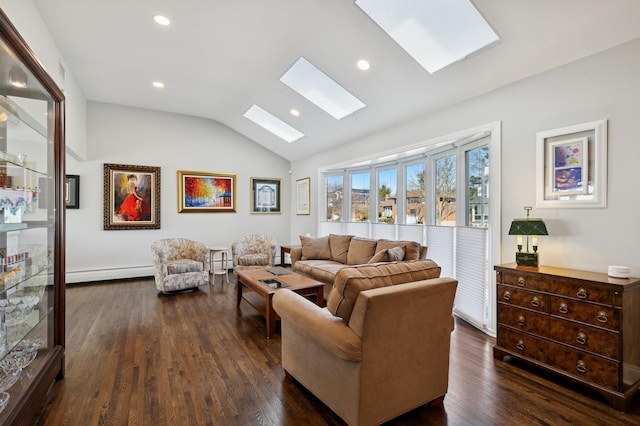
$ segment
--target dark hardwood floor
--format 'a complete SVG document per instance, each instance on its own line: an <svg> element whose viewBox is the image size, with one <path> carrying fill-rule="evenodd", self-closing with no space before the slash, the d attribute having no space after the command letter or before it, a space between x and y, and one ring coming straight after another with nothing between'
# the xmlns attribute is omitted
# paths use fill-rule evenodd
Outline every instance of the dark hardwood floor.
<svg viewBox="0 0 640 426"><path fill-rule="evenodd" d="M218 278L214 287L204 286L197 292L172 296L158 296L152 279L122 281L87 285L68 285L67 290L67 324L66 377L54 385L34 424L43 425L340 425L342 421L310 393L293 381L286 379L280 364L280 333L268 341L265 337L265 320L244 302L238 313L234 300L234 284L221 286ZM631 411L625 415L600 402L599 396L552 377L540 375L504 362L494 362L492 354L493 339L458 319L452 341L449 391L442 406L422 406L390 422L396 425L640 425L640 399L636 397Z"/></svg>

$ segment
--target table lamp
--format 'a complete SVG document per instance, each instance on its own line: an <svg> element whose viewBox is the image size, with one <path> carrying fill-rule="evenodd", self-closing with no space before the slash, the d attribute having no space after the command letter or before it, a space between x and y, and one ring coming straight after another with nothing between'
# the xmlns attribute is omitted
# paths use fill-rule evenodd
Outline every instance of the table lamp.
<svg viewBox="0 0 640 426"><path fill-rule="evenodd" d="M530 218L530 212L533 208L525 205L526 218L522 219L514 219L509 230L509 235L517 235L517 241L516 264L523 266L538 266L538 235L548 235L546 227L542 219L538 218ZM523 244L523 236L526 236L526 251L522 252ZM532 248L533 252L529 252L529 239L531 236Z"/></svg>

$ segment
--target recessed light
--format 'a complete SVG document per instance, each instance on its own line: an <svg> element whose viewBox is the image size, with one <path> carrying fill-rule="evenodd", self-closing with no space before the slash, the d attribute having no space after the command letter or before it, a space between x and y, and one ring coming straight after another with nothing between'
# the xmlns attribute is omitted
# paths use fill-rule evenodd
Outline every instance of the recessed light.
<svg viewBox="0 0 640 426"><path fill-rule="evenodd" d="M359 69L364 71L369 70L370 66L370 63L367 61L363 59L357 61L357 66Z"/></svg>
<svg viewBox="0 0 640 426"><path fill-rule="evenodd" d="M153 87L158 88L164 88L164 83L160 81L153 81L152 83Z"/></svg>
<svg viewBox="0 0 640 426"><path fill-rule="evenodd" d="M300 116L300 112L296 109L291 109L290 111L291 115L296 116L296 117Z"/></svg>
<svg viewBox="0 0 640 426"><path fill-rule="evenodd" d="M155 15L154 14L153 19L157 24L164 26L166 26L170 25L170 20L166 16L160 15Z"/></svg>

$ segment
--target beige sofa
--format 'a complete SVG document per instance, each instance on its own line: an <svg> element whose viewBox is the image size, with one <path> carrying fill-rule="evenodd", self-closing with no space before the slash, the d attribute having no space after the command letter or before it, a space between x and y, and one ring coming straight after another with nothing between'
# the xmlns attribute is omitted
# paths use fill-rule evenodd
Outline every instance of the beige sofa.
<svg viewBox="0 0 640 426"><path fill-rule="evenodd" d="M457 282L450 278L438 278L441 268L428 259L404 262L354 266L341 269L336 276L334 289L330 295L326 308L321 308L305 298L286 289L276 292L273 298L274 308L281 318L282 352L282 365L288 377L292 377L310 391L350 425L370 425L379 424L426 403L441 403L448 389L450 335L453 328L452 312Z"/></svg>
<svg viewBox="0 0 640 426"><path fill-rule="evenodd" d="M325 298L329 295L337 273L342 268L355 265L385 262L398 262L422 259L426 258L427 248L419 243L411 241L397 241L382 239L377 240L345 235L332 234L322 237L315 237L300 236L301 247L293 248L290 253L292 265L292 270L327 284L324 290Z"/></svg>

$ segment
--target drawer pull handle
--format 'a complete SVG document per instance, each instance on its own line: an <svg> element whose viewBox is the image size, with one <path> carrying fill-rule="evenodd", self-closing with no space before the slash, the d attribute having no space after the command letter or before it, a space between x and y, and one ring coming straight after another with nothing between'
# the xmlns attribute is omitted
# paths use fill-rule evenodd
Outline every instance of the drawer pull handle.
<svg viewBox="0 0 640 426"><path fill-rule="evenodd" d="M525 317L523 316L519 316L517 322L519 326L524 326L525 324Z"/></svg>
<svg viewBox="0 0 640 426"><path fill-rule="evenodd" d="M517 281L518 285L523 286L525 285L525 278L521 276L519 277L518 277Z"/></svg>
<svg viewBox="0 0 640 426"><path fill-rule="evenodd" d="M586 334L582 332L579 332L577 337L576 338L577 343L584 345L586 344L587 338Z"/></svg>
<svg viewBox="0 0 640 426"><path fill-rule="evenodd" d="M538 307L540 306L540 302L538 297L536 296L534 296L531 301L531 305L534 307Z"/></svg>
<svg viewBox="0 0 640 426"><path fill-rule="evenodd" d="M580 360L577 363L576 368L578 372L582 373L586 373L587 369L587 365L584 361Z"/></svg>
<svg viewBox="0 0 640 426"><path fill-rule="evenodd" d="M524 342L521 340L519 340L516 345L517 349L522 350L520 351L524 350L525 346Z"/></svg>
<svg viewBox="0 0 640 426"><path fill-rule="evenodd" d="M509 291L505 291L503 294L503 299L508 301L509 300L511 299L511 295Z"/></svg>
<svg viewBox="0 0 640 426"><path fill-rule="evenodd" d="M608 320L607 312L605 311L599 311L596 316L597 321L604 323L606 323Z"/></svg>
<svg viewBox="0 0 640 426"><path fill-rule="evenodd" d="M585 299L588 297L588 293L586 289L583 288L579 288L577 292L577 297L581 299Z"/></svg>
<svg viewBox="0 0 640 426"><path fill-rule="evenodd" d="M565 303L561 303L558 308L559 312L564 314L568 313L569 309L568 310L568 305Z"/></svg>

